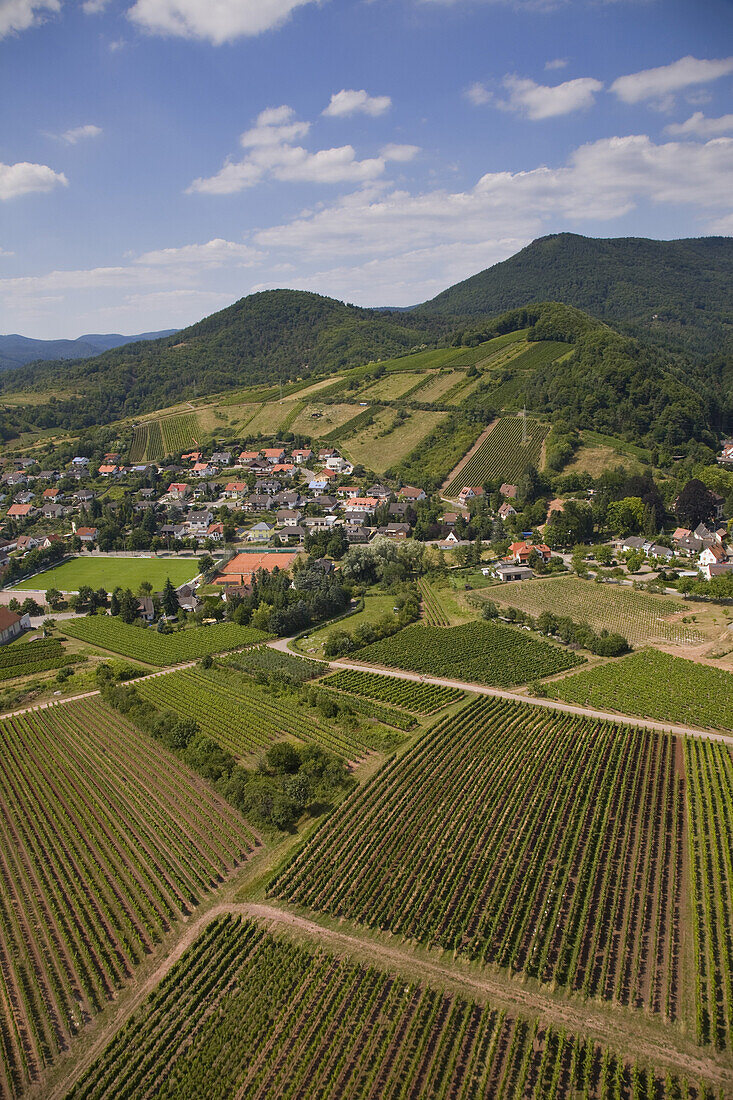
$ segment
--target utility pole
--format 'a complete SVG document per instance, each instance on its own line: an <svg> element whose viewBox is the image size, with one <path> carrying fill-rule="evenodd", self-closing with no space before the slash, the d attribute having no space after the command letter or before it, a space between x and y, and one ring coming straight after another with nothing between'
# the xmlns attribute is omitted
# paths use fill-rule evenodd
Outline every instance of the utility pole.
<svg viewBox="0 0 733 1100"><path fill-rule="evenodd" d="M527 442L527 435L526 412L526 400L523 408L522 419L522 446L526 446Z"/></svg>

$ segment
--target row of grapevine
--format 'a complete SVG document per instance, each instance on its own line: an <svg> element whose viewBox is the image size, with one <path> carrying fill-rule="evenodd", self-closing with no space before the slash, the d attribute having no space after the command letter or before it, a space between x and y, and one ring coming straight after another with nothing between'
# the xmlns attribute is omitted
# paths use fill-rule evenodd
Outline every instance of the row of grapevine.
<svg viewBox="0 0 733 1100"><path fill-rule="evenodd" d="M232 667L251 675L256 675L261 672L269 675L275 673L279 674L292 683L302 683L323 675L328 669L328 665L324 662L307 659L279 650L267 645L259 645L221 659L220 663L228 667Z"/></svg>
<svg viewBox="0 0 733 1100"><path fill-rule="evenodd" d="M201 438L201 430L197 414L190 413L163 418L160 422L164 455L169 455L184 451L197 445Z"/></svg>
<svg viewBox="0 0 733 1100"><path fill-rule="evenodd" d="M451 625L437 597L433 588L425 578L421 577L418 581L418 588L420 593L422 608L422 617L428 625L438 627Z"/></svg>
<svg viewBox="0 0 733 1100"><path fill-rule="evenodd" d="M300 704L296 697L285 694L274 696L271 692L233 671L192 669L150 679L136 685L140 694L158 707L198 721L201 729L239 759L262 751L275 741L285 738L316 743L347 759L360 759L376 746L368 728L341 731L334 723L312 717Z"/></svg>
<svg viewBox="0 0 733 1100"><path fill-rule="evenodd" d="M686 1081L625 1061L595 1044L554 1028L516 1018L488 1004L478 1003L274 937L252 923L226 916L209 927L66 1097L71 1100L220 1100L274 1097L318 1097L329 1100L387 1097L450 1097L461 1100L482 1096L516 1100L559 1100L579 1097L613 1100L712 1100L714 1091L700 1081Z"/></svg>
<svg viewBox="0 0 733 1100"><path fill-rule="evenodd" d="M621 633L637 646L656 639L679 645L700 645L705 637L692 625L678 620L687 609L681 600L610 584L599 584L576 577L536 578L511 587L511 593L502 587L492 588L491 597L498 603L508 603L537 617L542 611L586 622L596 631L604 630Z"/></svg>
<svg viewBox="0 0 733 1100"><path fill-rule="evenodd" d="M459 701L464 693L459 689L396 678L387 674L373 673L347 669L342 669L322 681L323 685L344 692L387 703L421 715L429 715L446 706Z"/></svg>
<svg viewBox="0 0 733 1100"><path fill-rule="evenodd" d="M324 686L318 685L316 689L319 698L330 700L339 707L348 709L363 715L372 720L405 732L414 728L417 723L416 718L411 714L393 707L375 702L371 699L364 698L344 693L339 690L331 690L324 682Z"/></svg>
<svg viewBox="0 0 733 1100"><path fill-rule="evenodd" d="M260 642L268 636L263 631L229 622L223 622L200 627L194 627L168 634L159 633L156 629L125 624L117 617L102 615L66 620L59 625L64 633L109 651L150 664L160 666L172 665Z"/></svg>
<svg viewBox="0 0 733 1100"><path fill-rule="evenodd" d="M271 892L289 902L365 923L476 959L525 972L543 982L557 981L584 993L678 1017L679 954L672 947L679 932L680 910L678 865L683 845L680 784L671 738L483 696L446 719L340 806L269 887Z"/></svg>
<svg viewBox="0 0 733 1100"><path fill-rule="evenodd" d="M60 668L74 663L75 658L66 655L59 639L40 639L42 640L12 646L0 651L0 681Z"/></svg>
<svg viewBox="0 0 733 1100"><path fill-rule="evenodd" d="M697 1013L697 1037L700 1042L713 1042L719 1049L733 1045L733 762L729 748L721 743L688 738L685 743L688 792L687 802L693 914Z"/></svg>
<svg viewBox="0 0 733 1100"><path fill-rule="evenodd" d="M521 630L488 622L472 622L449 628L437 628L419 624L408 627L388 638L373 644L358 652L359 661L464 681L508 687L555 674L579 665L584 660L572 652L551 643L536 639Z"/></svg>
<svg viewBox="0 0 733 1100"><path fill-rule="evenodd" d="M252 851L258 840L235 811L161 747L95 699L9 718L0 724L0 1003L0 1097L16 1096L41 1073L132 976L134 969L171 927Z"/></svg>
<svg viewBox="0 0 733 1100"><path fill-rule="evenodd" d="M500 419L459 473L447 487L445 491L448 497L456 497L464 486L482 486L485 482L499 480L516 483L528 465L538 467L543 442L549 430L549 425L527 418L526 423L527 442L523 444L524 418L519 416Z"/></svg>

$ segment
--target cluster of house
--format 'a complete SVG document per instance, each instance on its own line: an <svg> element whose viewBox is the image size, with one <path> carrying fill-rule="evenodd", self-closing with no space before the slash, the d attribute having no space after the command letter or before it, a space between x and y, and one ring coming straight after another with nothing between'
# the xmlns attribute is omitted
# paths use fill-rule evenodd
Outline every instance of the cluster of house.
<svg viewBox="0 0 733 1100"><path fill-rule="evenodd" d="M672 535L673 548L666 547L652 540L639 536L630 536L620 541L619 546L622 551L635 551L643 554L648 558L663 562L670 562L675 556L696 560L698 571L707 579L733 571L733 560L725 545L728 534L727 527L715 528L701 523L693 530L679 526Z"/></svg>

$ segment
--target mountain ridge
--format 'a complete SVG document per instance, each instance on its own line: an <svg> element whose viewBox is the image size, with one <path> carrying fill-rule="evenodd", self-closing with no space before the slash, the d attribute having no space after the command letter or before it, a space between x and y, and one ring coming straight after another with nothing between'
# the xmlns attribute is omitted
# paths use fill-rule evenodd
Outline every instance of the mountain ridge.
<svg viewBox="0 0 733 1100"><path fill-rule="evenodd" d="M16 333L10 334L0 334L0 371L13 369L35 362L87 359L113 348L140 341L157 339L174 334L177 329L166 329L127 336L120 334L84 334L74 339L55 339L48 340L26 337Z"/></svg>

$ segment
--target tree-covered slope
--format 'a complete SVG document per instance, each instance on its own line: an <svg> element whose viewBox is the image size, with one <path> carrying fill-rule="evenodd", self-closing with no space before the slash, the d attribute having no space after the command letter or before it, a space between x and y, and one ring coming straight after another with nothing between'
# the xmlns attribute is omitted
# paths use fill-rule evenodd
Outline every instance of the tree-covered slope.
<svg viewBox="0 0 733 1100"><path fill-rule="evenodd" d="M698 353L716 352L733 344L733 308L730 289L733 284L733 237L713 237L662 242L641 238L594 239L563 232L538 239L512 257L453 286L412 311L419 315L472 316L496 314L529 302L551 300L570 304L629 332Z"/></svg>
<svg viewBox="0 0 733 1100"><path fill-rule="evenodd" d="M254 384L269 383L333 371L406 351L448 327L445 322L432 322L400 313L377 313L308 292L281 290L255 293L171 336L114 349L93 358L70 363L40 362L1 375L0 393L57 389L61 395L54 403L27 410L28 417L40 426L80 427L162 408L187 398Z"/></svg>
<svg viewBox="0 0 733 1100"><path fill-rule="evenodd" d="M8 370L41 360L70 360L88 358L115 347L144 340L152 340L172 334L177 330L171 329L157 332L150 332L129 336L118 334L87 334L74 339L45 340L29 338L16 334L0 335L0 370Z"/></svg>

